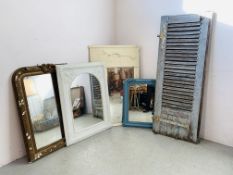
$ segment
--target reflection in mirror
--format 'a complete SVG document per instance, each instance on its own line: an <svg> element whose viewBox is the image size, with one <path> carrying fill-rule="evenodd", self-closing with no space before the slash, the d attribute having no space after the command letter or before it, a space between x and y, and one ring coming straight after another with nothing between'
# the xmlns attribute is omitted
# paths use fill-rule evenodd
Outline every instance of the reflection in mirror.
<svg viewBox="0 0 233 175"><path fill-rule="evenodd" d="M108 82L109 95L110 105L110 110L112 118L112 122L115 124L121 123L120 122L120 121L122 114L122 105L123 87L123 81L129 78L133 78L134 76L134 67L109 67L111 68L107 68Z"/></svg>
<svg viewBox="0 0 233 175"><path fill-rule="evenodd" d="M58 110L56 102L54 89L51 74L41 74L43 75L26 76L23 80L27 98L30 116L30 121L31 119L34 135L35 141L37 149L39 149L43 147L53 143L63 138L62 137L59 118L58 115Z"/></svg>
<svg viewBox="0 0 233 175"><path fill-rule="evenodd" d="M97 78L93 75L87 73L85 74L81 74L77 77L75 79L72 83L71 88L71 100L73 113L74 127L76 131L80 131L85 128L89 127L103 121L103 109L101 91L100 84Z"/></svg>
<svg viewBox="0 0 233 175"><path fill-rule="evenodd" d="M128 106L129 104L128 115L128 120L132 122L152 122L153 111L154 101L154 94L155 90L154 86L151 86L147 84L134 84L129 86L129 91L128 95L129 101Z"/></svg>

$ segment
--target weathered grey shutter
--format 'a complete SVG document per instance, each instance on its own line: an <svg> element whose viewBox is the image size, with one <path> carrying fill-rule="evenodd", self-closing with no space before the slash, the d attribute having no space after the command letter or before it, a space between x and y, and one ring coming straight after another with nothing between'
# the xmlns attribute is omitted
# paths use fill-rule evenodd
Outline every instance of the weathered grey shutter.
<svg viewBox="0 0 233 175"><path fill-rule="evenodd" d="M196 15L179 15L177 16L163 16L161 19L161 28L159 50L157 72L157 78L155 100L155 111L153 119L153 128L154 132L190 141L197 142L199 117L202 94L202 88L204 77L205 60L208 41L209 25L210 19Z"/></svg>

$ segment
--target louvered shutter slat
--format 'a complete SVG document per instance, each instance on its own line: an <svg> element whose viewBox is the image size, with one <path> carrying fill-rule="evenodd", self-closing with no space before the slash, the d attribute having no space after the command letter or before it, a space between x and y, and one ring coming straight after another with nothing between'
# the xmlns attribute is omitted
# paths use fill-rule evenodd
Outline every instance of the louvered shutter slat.
<svg viewBox="0 0 233 175"><path fill-rule="evenodd" d="M199 39L197 39L198 37L195 39L196 38L192 39L186 38L188 39L184 38L180 39L174 39L176 38L172 39L174 38L167 39L167 44L172 43L182 43L180 44L189 43L197 43L198 45Z"/></svg>
<svg viewBox="0 0 233 175"><path fill-rule="evenodd" d="M199 37L199 35L198 34L195 34L191 35L175 35L167 36L167 39L198 39Z"/></svg>
<svg viewBox="0 0 233 175"><path fill-rule="evenodd" d="M198 26L199 27L200 26L200 22L193 22L187 23L189 22L185 23L174 23L176 24L172 23L168 24L169 28L175 28L182 27L180 28L189 27L194 27Z"/></svg>

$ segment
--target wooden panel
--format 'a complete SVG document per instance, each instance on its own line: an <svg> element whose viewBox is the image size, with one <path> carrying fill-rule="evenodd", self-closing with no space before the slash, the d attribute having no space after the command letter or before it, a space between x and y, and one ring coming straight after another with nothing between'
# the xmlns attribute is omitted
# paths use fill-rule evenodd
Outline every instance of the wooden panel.
<svg viewBox="0 0 233 175"><path fill-rule="evenodd" d="M201 102L203 78L204 70L205 56L208 38L209 19L201 17L197 15L179 15L177 16L163 16L161 19L161 28L160 39L157 74L157 82L155 98L155 112L153 128L154 132L172 136L178 138L196 142L198 137L197 135L200 106ZM185 122L179 119L184 118Z"/></svg>

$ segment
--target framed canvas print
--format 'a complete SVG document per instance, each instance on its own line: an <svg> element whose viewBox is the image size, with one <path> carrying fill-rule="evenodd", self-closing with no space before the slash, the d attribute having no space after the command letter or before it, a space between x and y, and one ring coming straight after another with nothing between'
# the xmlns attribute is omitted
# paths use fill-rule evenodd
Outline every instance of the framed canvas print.
<svg viewBox="0 0 233 175"><path fill-rule="evenodd" d="M107 129L111 127L109 105L108 90L106 78L106 73L103 65L99 63L85 63L87 64L69 65L57 65L56 68L58 81L58 85L61 102L65 134L66 138L66 144L70 145L93 135Z"/></svg>
<svg viewBox="0 0 233 175"><path fill-rule="evenodd" d="M89 47L89 62L99 62L103 63L106 68L107 74L108 89L109 89L108 93L110 100L110 105L111 121L114 126L121 125L122 115L122 110L123 88L123 81L129 78L139 78L139 47L132 45L94 45Z"/></svg>
<svg viewBox="0 0 233 175"><path fill-rule="evenodd" d="M122 120L123 126L143 127L148 128L152 128L152 121L154 110L154 102L155 86L155 82L157 82L153 79L126 79L123 84L124 88L123 95L123 113Z"/></svg>

